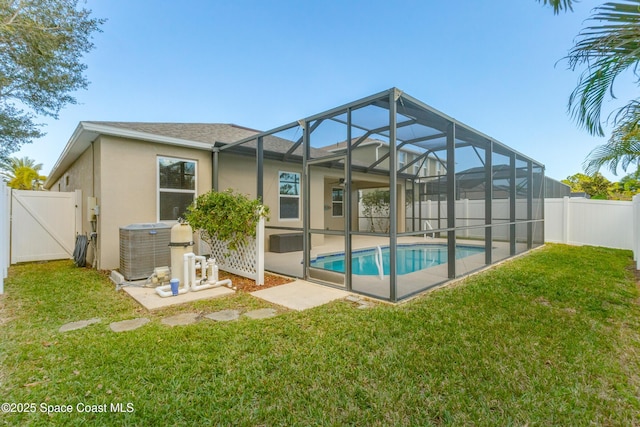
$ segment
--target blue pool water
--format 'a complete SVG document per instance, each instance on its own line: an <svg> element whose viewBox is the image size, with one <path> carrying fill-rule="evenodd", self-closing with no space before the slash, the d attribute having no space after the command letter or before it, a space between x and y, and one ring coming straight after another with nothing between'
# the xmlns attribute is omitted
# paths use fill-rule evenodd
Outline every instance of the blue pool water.
<svg viewBox="0 0 640 427"><path fill-rule="evenodd" d="M397 274L402 275L447 263L447 244L414 244L410 245L397 245ZM375 261L376 248L370 248L352 252L352 273L358 275L378 275L378 270ZM345 253L320 256L310 262L312 267L344 273ZM456 258L459 259L484 252L484 247L466 246L456 246ZM390 255L389 247L381 247L384 275L389 275Z"/></svg>

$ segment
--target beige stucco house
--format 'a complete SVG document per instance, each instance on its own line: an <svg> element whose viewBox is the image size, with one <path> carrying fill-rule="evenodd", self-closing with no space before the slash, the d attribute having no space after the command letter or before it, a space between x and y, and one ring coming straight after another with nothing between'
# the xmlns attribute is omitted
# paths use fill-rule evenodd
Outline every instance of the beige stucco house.
<svg viewBox="0 0 640 427"><path fill-rule="evenodd" d="M390 89L263 132L231 124L80 122L44 185L51 191L82 190L82 232L92 238L87 261L100 269L120 268L120 228L139 223L175 223L199 194L231 188L261 201L270 208L270 220L266 223L265 269L396 302L544 243L544 165L395 88ZM380 221L381 227L371 227L372 221ZM370 206L380 207L374 215Z"/></svg>
<svg viewBox="0 0 640 427"><path fill-rule="evenodd" d="M83 197L83 234L96 233L96 253L89 253L89 259L97 258L96 266L100 269L110 269L119 267L119 227L134 223L174 222L184 207L193 201L193 197L211 190L212 174L212 158L211 149L215 141L232 141L258 132L234 125L218 124L124 123L120 122L80 122L45 183L45 188L54 191L66 191L81 190ZM98 206L97 215L93 218L91 208L94 203Z"/></svg>
<svg viewBox="0 0 640 427"><path fill-rule="evenodd" d="M130 224L143 223L159 223L174 224L196 197L211 190L216 184L218 190L232 189L257 198L257 167L254 147L225 151L225 155L216 161L213 154L220 146L257 134L256 130L231 124L106 122L86 121L79 124L50 174L44 188L52 191L82 191L83 199L82 233L94 237L95 245L89 246L88 263L95 261L97 269L115 269L119 267L119 229ZM270 207L271 215L268 223L266 245L269 251L269 234L291 232L302 227L301 179L302 163L295 160L301 156L301 147L291 151L294 142L271 136L264 153L262 191L263 202ZM311 202L313 211L325 213L313 217L313 226L320 229L339 230L344 228L343 192L342 171L323 170L319 174L315 174L310 184L315 194L323 194L324 198L315 198ZM388 185L387 178L376 176L359 177L355 174L352 192ZM314 236L313 244L322 243L323 236ZM357 209L353 209L353 223L357 225Z"/></svg>

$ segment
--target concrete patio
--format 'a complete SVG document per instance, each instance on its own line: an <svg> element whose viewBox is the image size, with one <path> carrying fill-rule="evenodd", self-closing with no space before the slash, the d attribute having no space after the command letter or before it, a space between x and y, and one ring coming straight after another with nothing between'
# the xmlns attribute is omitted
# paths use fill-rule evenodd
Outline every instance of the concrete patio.
<svg viewBox="0 0 640 427"><path fill-rule="evenodd" d="M350 295L349 292L300 280L258 291L251 292L251 296L294 310L299 311L319 306L337 299L342 299ZM221 297L235 294L235 291L223 286L196 292L191 291L180 295L163 298L157 295L154 288L126 286L121 289L149 311L151 311L194 301Z"/></svg>

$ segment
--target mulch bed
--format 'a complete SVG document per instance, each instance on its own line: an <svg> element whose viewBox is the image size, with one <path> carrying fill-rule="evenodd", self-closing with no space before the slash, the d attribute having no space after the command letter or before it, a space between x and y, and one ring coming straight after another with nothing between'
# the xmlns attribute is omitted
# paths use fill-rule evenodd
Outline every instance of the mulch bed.
<svg viewBox="0 0 640 427"><path fill-rule="evenodd" d="M256 285L254 280L239 276L220 270L219 273L219 280L227 279L231 279L232 285L236 288L238 292L243 292L248 293L293 282L294 279L287 277L266 273L264 277L265 281L264 285L260 286Z"/></svg>

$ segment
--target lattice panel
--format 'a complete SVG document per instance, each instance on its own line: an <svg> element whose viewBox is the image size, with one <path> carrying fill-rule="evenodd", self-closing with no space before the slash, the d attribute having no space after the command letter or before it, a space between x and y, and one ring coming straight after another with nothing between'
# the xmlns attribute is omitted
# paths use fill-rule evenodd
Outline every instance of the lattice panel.
<svg viewBox="0 0 640 427"><path fill-rule="evenodd" d="M204 248L210 249L211 257L215 259L220 269L224 270L231 273L256 280L257 278L257 251L255 238L248 238L246 243L241 245L234 251L228 249L228 242L215 239L210 239L212 243L208 244L204 239L201 239L201 243Z"/></svg>

